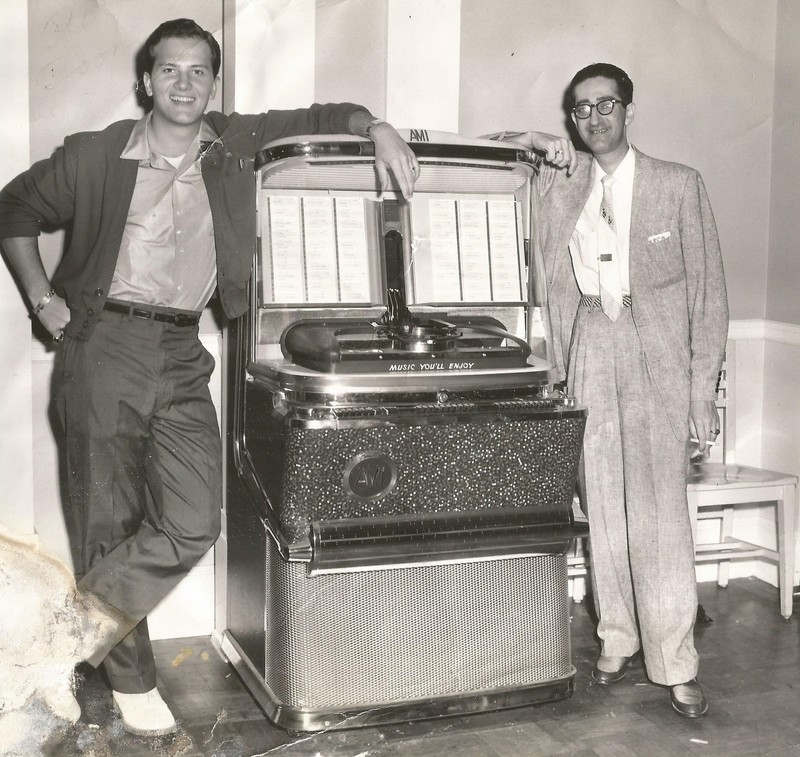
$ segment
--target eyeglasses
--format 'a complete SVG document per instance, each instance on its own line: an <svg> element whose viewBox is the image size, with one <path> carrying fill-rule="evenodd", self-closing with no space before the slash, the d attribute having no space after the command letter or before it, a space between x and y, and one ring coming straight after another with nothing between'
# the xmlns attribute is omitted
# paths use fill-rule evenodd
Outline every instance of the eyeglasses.
<svg viewBox="0 0 800 757"><path fill-rule="evenodd" d="M572 109L572 113L579 119L588 119L591 115L592 109L595 108L600 115L607 116L613 112L615 104L618 103L625 105L623 101L611 98L601 100L595 104L583 103L577 105Z"/></svg>

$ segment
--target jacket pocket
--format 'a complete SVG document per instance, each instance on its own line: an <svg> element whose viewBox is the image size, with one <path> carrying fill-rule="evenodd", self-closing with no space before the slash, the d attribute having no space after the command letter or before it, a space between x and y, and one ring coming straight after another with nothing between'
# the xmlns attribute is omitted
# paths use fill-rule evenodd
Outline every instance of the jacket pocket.
<svg viewBox="0 0 800 757"><path fill-rule="evenodd" d="M651 237L654 241L648 242L645 246L644 262L646 280L649 281L652 289L663 289L686 279L686 274L680 241L677 234L662 231L654 233Z"/></svg>

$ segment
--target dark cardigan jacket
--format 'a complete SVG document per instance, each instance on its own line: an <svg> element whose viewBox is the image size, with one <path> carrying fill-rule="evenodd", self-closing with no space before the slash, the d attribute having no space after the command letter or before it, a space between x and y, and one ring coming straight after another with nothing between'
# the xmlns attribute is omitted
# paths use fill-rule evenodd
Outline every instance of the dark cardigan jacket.
<svg viewBox="0 0 800 757"><path fill-rule="evenodd" d="M43 229L67 227L69 243L52 281L57 292L64 297L72 313L67 329L71 337L88 339L103 308L113 276L137 175L138 161L119 158L129 139L135 120L115 122L102 131L74 134L48 159L37 162L0 191L0 238L38 236ZM363 108L349 103L320 105L289 111L272 111L255 115L208 113L203 118L219 138L210 144L202 144L201 170L211 209L216 248L218 293L224 312L230 319L240 316L247 310L247 287L256 244L256 199L254 155L269 141L294 135L348 133L351 114Z"/></svg>

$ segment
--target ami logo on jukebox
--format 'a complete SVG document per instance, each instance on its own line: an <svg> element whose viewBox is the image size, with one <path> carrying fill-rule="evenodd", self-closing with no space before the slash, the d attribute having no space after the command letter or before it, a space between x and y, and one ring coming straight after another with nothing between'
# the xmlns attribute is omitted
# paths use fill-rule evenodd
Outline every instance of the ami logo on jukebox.
<svg viewBox="0 0 800 757"><path fill-rule="evenodd" d="M370 450L359 454L350 460L345 469L343 480L343 486L346 493L351 496L364 500L376 500L385 496L394 488L397 481L397 467L394 461L388 456L380 451Z"/></svg>

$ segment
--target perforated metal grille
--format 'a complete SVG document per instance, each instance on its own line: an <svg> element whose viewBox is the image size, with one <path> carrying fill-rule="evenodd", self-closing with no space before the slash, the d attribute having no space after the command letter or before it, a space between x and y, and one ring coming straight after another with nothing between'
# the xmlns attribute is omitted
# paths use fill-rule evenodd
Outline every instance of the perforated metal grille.
<svg viewBox="0 0 800 757"><path fill-rule="evenodd" d="M266 646L266 684L280 702L291 708L332 710L482 692L498 688L523 688L567 676L571 673L565 556L554 555L351 573L308 576L302 564L284 562L270 545L267 557Z"/></svg>

